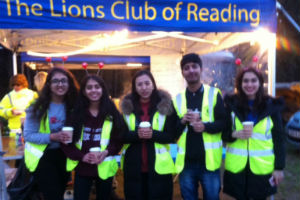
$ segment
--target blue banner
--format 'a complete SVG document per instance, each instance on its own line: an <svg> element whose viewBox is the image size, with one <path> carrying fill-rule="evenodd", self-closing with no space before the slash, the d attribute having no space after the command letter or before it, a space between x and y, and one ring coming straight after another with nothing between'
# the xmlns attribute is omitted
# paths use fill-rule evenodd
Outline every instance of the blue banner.
<svg viewBox="0 0 300 200"><path fill-rule="evenodd" d="M176 0L0 0L0 29L63 29L86 30L118 30L127 29L131 31L171 31L194 32L240 32L251 31L261 27L266 28L275 33L276 29L276 0L184 0L180 1Z"/></svg>
<svg viewBox="0 0 300 200"><path fill-rule="evenodd" d="M80 54L82 55L78 55L68 56L67 62L70 63L80 63L84 62L93 63L97 63L102 62L106 64L119 64L136 63L140 63L144 65L150 65L150 56L116 56L96 55L88 55ZM47 62L44 57L31 56L24 52L20 52L21 62ZM50 59L53 62L57 62L61 63L63 58L59 57L54 57Z"/></svg>

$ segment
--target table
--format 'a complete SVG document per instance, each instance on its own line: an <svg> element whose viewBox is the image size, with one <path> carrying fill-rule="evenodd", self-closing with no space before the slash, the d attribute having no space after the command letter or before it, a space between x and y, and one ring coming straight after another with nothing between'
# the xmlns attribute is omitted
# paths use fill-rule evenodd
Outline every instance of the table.
<svg viewBox="0 0 300 200"><path fill-rule="evenodd" d="M16 143L15 138L10 137L6 136L2 136L2 140L3 152L5 152L4 157L3 155L3 160L11 160L22 159L24 154L22 150L21 149L16 147Z"/></svg>
<svg viewBox="0 0 300 200"><path fill-rule="evenodd" d="M16 147L16 142L14 138L6 136L2 137L2 134L0 130L0 174L1 178L0 183L0 199L3 200L7 200L8 198L6 187L6 182L4 168L5 168L5 164L4 161L7 160L14 160L23 158L23 151L18 151L21 149Z"/></svg>

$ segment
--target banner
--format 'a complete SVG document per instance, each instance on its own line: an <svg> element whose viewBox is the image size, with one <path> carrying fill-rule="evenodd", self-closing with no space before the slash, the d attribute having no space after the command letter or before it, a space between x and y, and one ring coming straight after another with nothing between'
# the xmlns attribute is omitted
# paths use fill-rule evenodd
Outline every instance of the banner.
<svg viewBox="0 0 300 200"><path fill-rule="evenodd" d="M68 63L80 63L84 62L93 63L99 63L99 60L100 61L106 64L119 64L136 63L140 63L144 65L150 65L150 56L119 56L91 55L79 54L81 55L76 55L68 56ZM31 56L24 52L20 52L21 62L47 62L44 57ZM52 59L51 57L51 62L55 62L59 63L63 62L61 57L53 57Z"/></svg>
<svg viewBox="0 0 300 200"><path fill-rule="evenodd" d="M131 31L171 31L194 32L240 32L251 31L261 27L267 28L269 31L276 32L276 0L184 0L180 1L176 0L0 0L0 29L63 29L86 30L118 30L127 29Z"/></svg>

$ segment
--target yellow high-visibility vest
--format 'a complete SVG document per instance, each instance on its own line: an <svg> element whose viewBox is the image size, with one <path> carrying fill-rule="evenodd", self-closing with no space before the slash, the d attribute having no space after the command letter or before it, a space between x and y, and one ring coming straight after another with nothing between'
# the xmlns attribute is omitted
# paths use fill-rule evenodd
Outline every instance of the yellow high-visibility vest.
<svg viewBox="0 0 300 200"><path fill-rule="evenodd" d="M97 165L98 175L101 179L105 180L115 175L118 169L118 164L116 160L115 156L107 156L103 161L103 162ZM109 143L110 139L111 132L113 124L111 120L107 117L104 121L102 128L100 144L101 151L105 151ZM79 161L75 160L71 160L70 158L67 158L67 171L71 171L78 165ZM84 131L83 127L81 134L81 136L79 140L75 145L80 151L82 148L82 144Z"/></svg>
<svg viewBox="0 0 300 200"><path fill-rule="evenodd" d="M245 167L249 157L250 170L255 174L260 175L264 175L272 173L274 169L275 155L274 157L273 146L272 135L271 131L273 127L273 123L270 117L266 117L257 123L253 128L253 133L250 139L245 140L241 139L237 139L233 142L227 143L225 165L225 169L233 173L238 173L242 171ZM238 131L243 129L242 122L237 118L232 111L233 126L233 130Z"/></svg>
<svg viewBox="0 0 300 200"><path fill-rule="evenodd" d="M221 133L211 134L203 131L202 135L204 144L205 154L205 158L206 170L213 171L220 168L221 164L222 156L222 146ZM219 89L205 85L203 85L204 89L202 104L201 113L201 118L203 122L214 122L214 108L217 102L217 96L220 91ZM178 145L178 150L175 163L176 171L178 174L183 170L184 166L185 157L186 149L186 138L188 130L186 126L177 143ZM173 103L178 116L181 118L187 113L187 104L186 95L185 91L176 96L173 100Z"/></svg>
<svg viewBox="0 0 300 200"><path fill-rule="evenodd" d="M36 169L40 160L43 155L46 148L48 144L37 144L29 142L25 142L24 157L26 166L30 172L34 172ZM49 121L48 112L45 121L43 120L41 120L40 125L39 132L45 134L49 134L51 133L49 125Z"/></svg>
<svg viewBox="0 0 300 200"><path fill-rule="evenodd" d="M8 134L12 137L16 137L16 133L20 133L22 132L21 127L21 118L25 118L26 114L25 111L38 96L37 93L27 88L25 88L17 92L13 90L6 95L4 97L1 101L0 104L0 116L3 117L8 120L8 126L10 130L10 134ZM17 115L13 115L12 112L13 109L19 109L24 110L23 114Z"/></svg>

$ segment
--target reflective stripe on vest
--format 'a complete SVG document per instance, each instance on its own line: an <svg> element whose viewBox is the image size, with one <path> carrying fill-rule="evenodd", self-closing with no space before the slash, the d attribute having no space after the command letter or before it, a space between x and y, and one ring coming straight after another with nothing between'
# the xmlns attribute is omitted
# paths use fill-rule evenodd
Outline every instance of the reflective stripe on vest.
<svg viewBox="0 0 300 200"><path fill-rule="evenodd" d="M33 143L26 142L25 145L26 150L28 151L35 156L40 159L43 155L43 151L41 151L37 148L36 148L31 144Z"/></svg>
<svg viewBox="0 0 300 200"><path fill-rule="evenodd" d="M48 144L37 144L29 142L25 142L24 157L25 162L26 166L30 172L34 172L36 169L40 160L40 159L43 155L46 148ZM51 131L50 130L49 123L48 112L45 120L41 120L39 129L39 133L48 134L50 134Z"/></svg>
<svg viewBox="0 0 300 200"><path fill-rule="evenodd" d="M106 180L106 179L115 175L118 169L118 165L115 156L107 156L97 167L98 171L98 175L101 179ZM107 147L109 143L110 137L111 132L113 124L111 120L107 118L104 121L102 128L100 144L101 152L106 150ZM67 171L71 171L78 165L79 161L73 160L72 160L68 158L67 161ZM80 151L82 147L82 142L83 138L84 128L82 128L82 130L80 139L75 145Z"/></svg>
<svg viewBox="0 0 300 200"><path fill-rule="evenodd" d="M118 169L118 164L115 156L108 156L103 162L98 165L98 175L101 179L105 180L108 178L113 177L116 173ZM109 141L111 133L112 127L112 121L106 119L104 122L102 129L101 140L103 139L103 146L101 142L101 152L102 151L103 151L107 148Z"/></svg>
<svg viewBox="0 0 300 200"><path fill-rule="evenodd" d="M163 144L155 142L154 144L155 150L155 171L159 174L168 174L175 173L175 166L172 158L170 152L170 146L167 144ZM163 135L164 133L163 131L166 119L166 116L161 114L158 112L156 112L153 117L153 121L152 126L153 130L159 131L162 132Z"/></svg>
<svg viewBox="0 0 300 200"><path fill-rule="evenodd" d="M135 116L132 112L130 115L123 115L123 116L128 127L129 131L134 131L135 129ZM121 168L123 171L124 167L124 163L125 155L126 151L129 146L129 144L124 144L121 151Z"/></svg>
<svg viewBox="0 0 300 200"><path fill-rule="evenodd" d="M273 150L249 150L249 152L247 150L241 149L237 149L229 147L226 148L226 153L229 153L241 156L245 156L247 157L249 153L249 157L250 156L272 156L274 154Z"/></svg>
<svg viewBox="0 0 300 200"><path fill-rule="evenodd" d="M221 167L222 153L222 146L221 133L213 134L209 134L203 131L202 135L204 144L205 152L205 158L206 166L207 170L213 171ZM217 96L220 91L217 88L211 87L207 85L203 85L204 89L202 105L201 112L201 117L203 122L214 122L214 107L217 102ZM179 173L183 170L184 166L185 155L186 149L186 136L188 130L186 126L178 141L178 151L175 164L176 172ZM181 92L183 93L178 94L173 101L174 106L178 116L181 118L187 113L186 92Z"/></svg>
<svg viewBox="0 0 300 200"><path fill-rule="evenodd" d="M209 142L206 142L204 145L204 146L206 150L211 149L218 149L222 147L222 141L218 142L212 143Z"/></svg>
<svg viewBox="0 0 300 200"><path fill-rule="evenodd" d="M170 153L170 146L167 144L162 144L154 142L155 154L155 167L154 165L155 171L159 174L170 174L175 172L175 168L173 160ZM164 126L166 118L166 116L161 114L158 112L156 112L153 117L152 122L152 126L153 130L161 131L163 135L163 132ZM124 117L127 124L130 130L133 131L135 130L135 117L134 113L129 115L125 115ZM123 148L121 165L123 168L124 157L126 150L129 146L128 144Z"/></svg>
<svg viewBox="0 0 300 200"><path fill-rule="evenodd" d="M225 169L233 173L238 173L242 171L245 167L247 163L248 157L251 171L255 174L260 175L264 175L272 173L274 169L274 161L275 159L273 149L273 144L271 130L273 126L273 123L270 117L266 117L257 123L254 127L252 136L247 140L237 139L231 143L227 143L225 165ZM232 130L238 131L243 129L242 124L238 118L232 112L232 118L236 128Z"/></svg>

